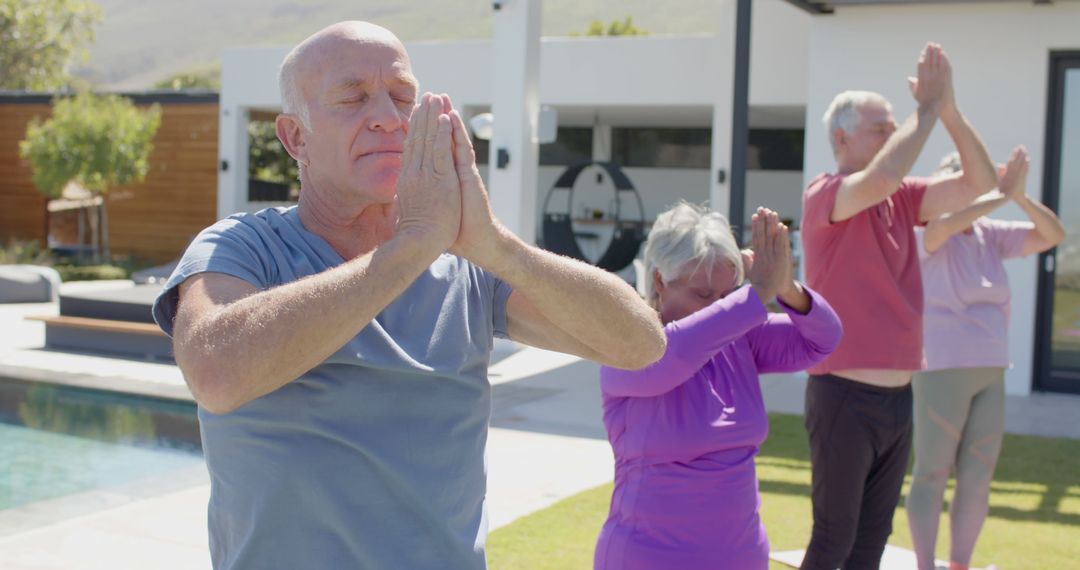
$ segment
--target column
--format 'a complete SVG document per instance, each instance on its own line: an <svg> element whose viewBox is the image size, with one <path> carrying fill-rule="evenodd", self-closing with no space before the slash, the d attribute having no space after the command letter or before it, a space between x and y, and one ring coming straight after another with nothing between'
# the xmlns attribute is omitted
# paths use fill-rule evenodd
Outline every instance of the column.
<svg viewBox="0 0 1080 570"><path fill-rule="evenodd" d="M539 104L539 75L541 0L502 0L495 2L493 91L492 110L494 117L494 132L490 143L488 189L494 214L509 229L530 245L536 241L536 207L538 156L536 133Z"/></svg>

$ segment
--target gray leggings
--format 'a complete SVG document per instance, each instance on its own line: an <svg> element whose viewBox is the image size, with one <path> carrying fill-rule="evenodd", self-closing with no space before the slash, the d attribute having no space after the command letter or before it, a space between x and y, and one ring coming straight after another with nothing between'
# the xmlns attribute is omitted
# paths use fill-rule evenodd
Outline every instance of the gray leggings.
<svg viewBox="0 0 1080 570"><path fill-rule="evenodd" d="M984 520L989 510L988 499L993 473L1001 447L1004 428L1004 368L963 368L920 373L913 378L914 403L914 439L915 461L912 484L906 500L910 528L920 570L933 569L936 540L944 493L951 470L955 469L956 486L949 510L951 537L950 561L968 565Z"/></svg>

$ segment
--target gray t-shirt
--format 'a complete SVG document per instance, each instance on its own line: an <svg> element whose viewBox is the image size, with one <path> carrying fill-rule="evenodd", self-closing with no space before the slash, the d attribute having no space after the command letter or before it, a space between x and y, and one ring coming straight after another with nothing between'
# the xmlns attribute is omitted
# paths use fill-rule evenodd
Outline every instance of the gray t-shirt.
<svg viewBox="0 0 1080 570"><path fill-rule="evenodd" d="M486 475L484 455L491 405L487 369L494 336L505 336L508 285L459 257L444 254L360 333L320 365L298 379L225 415L213 415L199 408L203 449L212 484L209 511L210 548L215 569L484 569ZM304 229L294 207L234 215L204 230L191 244L153 307L155 321L170 336L177 305L177 285L200 272L225 273L266 289L324 271L344 261L323 239Z"/></svg>

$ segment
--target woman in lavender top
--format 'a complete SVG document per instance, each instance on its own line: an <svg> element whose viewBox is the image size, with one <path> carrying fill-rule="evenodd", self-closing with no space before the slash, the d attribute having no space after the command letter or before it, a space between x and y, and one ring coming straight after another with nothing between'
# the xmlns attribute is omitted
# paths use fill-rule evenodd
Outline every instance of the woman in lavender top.
<svg viewBox="0 0 1080 570"><path fill-rule="evenodd" d="M956 485L949 511L951 531L950 570L966 570L987 511L990 486L1004 431L1004 371L1009 365L1007 335L1010 295L1003 259L1033 255L1056 246L1065 237L1064 228L1051 210L1025 196L1024 187L1029 165L1026 149L1018 147L1000 173L999 192L980 199L964 209L930 222L917 236L925 295L924 341L927 369L913 378L915 467L906 505L919 570L935 569L935 546L944 492L951 471L955 469ZM984 215L1012 200L1028 215L1032 222L993 220ZM939 171L947 174L959 170L959 161L947 156Z"/></svg>
<svg viewBox="0 0 1080 570"><path fill-rule="evenodd" d="M616 458L615 483L609 516L601 531L594 558L595 569L723 569L752 570L768 568L768 542L760 517L754 458L767 435L768 422L758 378L760 373L800 371L825 358L838 345L842 332L838 318L822 297L792 279L789 234L775 212L759 208L752 221L752 252L739 253L726 218L717 213L682 202L656 219L645 247L646 294L664 325L668 341L666 353L658 362L637 372L601 367L604 422ZM787 314L769 314L764 304L775 298Z"/></svg>

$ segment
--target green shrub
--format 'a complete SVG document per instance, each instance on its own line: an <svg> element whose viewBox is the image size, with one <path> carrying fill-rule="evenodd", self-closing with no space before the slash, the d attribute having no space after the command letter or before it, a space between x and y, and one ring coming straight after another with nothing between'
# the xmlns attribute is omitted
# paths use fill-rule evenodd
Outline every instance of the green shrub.
<svg viewBox="0 0 1080 570"><path fill-rule="evenodd" d="M51 267L57 270L63 282L76 281L129 279L133 272L153 266L151 261L131 255L114 256L110 264L93 264L87 258L79 257L59 256L42 246L40 242L35 240L25 241L12 240L4 248L0 248L0 264L24 264Z"/></svg>
<svg viewBox="0 0 1080 570"><path fill-rule="evenodd" d="M76 281L107 280L120 279L128 279L130 275L126 270L120 267L112 265L88 265L84 266L68 265L56 265L52 267L59 272L61 278L63 282Z"/></svg>
<svg viewBox="0 0 1080 570"><path fill-rule="evenodd" d="M27 264L51 266L54 260L52 254L47 249L43 249L39 241L35 240L25 241L11 240L4 248L0 249L0 264Z"/></svg>

